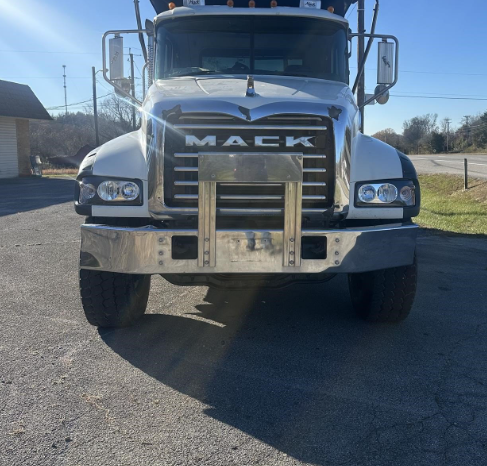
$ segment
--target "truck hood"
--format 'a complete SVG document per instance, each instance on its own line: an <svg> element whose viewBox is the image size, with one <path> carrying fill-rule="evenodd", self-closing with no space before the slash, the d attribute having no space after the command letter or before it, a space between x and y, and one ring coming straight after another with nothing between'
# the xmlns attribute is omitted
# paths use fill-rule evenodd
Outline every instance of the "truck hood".
<svg viewBox="0 0 487 466"><path fill-rule="evenodd" d="M308 78L280 76L254 76L256 96L252 97L246 97L247 83L247 76L223 75L214 76L184 77L157 81L149 93L148 98L153 107L160 102L165 102L166 106L171 100L175 104L190 100L222 101L227 103L252 109L274 102L297 102L301 101L317 103L325 103L355 108L355 104L352 93L347 85L339 82Z"/></svg>

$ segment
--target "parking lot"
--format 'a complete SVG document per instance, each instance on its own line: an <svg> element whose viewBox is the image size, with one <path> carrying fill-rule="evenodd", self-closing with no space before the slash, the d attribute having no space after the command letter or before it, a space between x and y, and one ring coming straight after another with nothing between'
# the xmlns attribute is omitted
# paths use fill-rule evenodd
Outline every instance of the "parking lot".
<svg viewBox="0 0 487 466"><path fill-rule="evenodd" d="M73 181L60 179L21 180L0 183L0 465L227 465L486 465L487 451L487 238L422 234L418 244L419 288L416 303L409 320L397 325L369 325L357 319L352 310L345 277L340 276L324 285L291 287L279 291L251 290L244 292L210 291L206 288L178 288L154 276L147 315L134 328L99 331L85 321L78 294L77 267L81 218L75 214L71 203Z"/></svg>

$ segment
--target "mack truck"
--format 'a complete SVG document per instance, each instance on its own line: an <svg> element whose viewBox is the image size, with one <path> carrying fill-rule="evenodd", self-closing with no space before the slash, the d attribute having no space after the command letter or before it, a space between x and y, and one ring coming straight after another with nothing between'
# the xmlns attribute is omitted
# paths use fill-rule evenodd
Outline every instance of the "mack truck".
<svg viewBox="0 0 487 466"><path fill-rule="evenodd" d="M417 226L412 222L420 209L420 188L416 172L409 158L383 142L363 134L364 105L386 102L398 78L398 38L374 33L379 5L376 1L371 31L353 33L346 16L356 0L151 0L156 16L143 27L136 0L137 30L111 30L103 36L103 77L140 112L140 129L103 144L87 155L80 167L75 189L75 210L87 219L81 227L80 278L81 301L88 321L99 328L131 326L146 310L152 275L159 275L174 285L238 289L254 287L270 288L326 282L339 274L347 274L352 306L360 318L373 322L399 322L407 317L413 305L417 284L416 247ZM146 61L147 90L142 101L135 96L123 75L123 38L129 33L139 37ZM378 50L377 86L372 94L364 94L364 66L372 46ZM356 77L351 83L350 63L356 38L358 59ZM363 16L363 0L358 0L358 14ZM326 308L325 294L319 306Z"/></svg>

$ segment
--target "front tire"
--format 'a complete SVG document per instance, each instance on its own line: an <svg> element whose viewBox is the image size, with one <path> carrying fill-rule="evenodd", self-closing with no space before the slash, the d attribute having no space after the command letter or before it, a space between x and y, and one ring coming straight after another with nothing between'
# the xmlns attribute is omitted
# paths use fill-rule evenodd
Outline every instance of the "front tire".
<svg viewBox="0 0 487 466"><path fill-rule="evenodd" d="M80 290L82 305L87 319L90 324L100 327L126 327L131 325L145 313L150 289L150 275L144 275L124 274L80 269Z"/></svg>
<svg viewBox="0 0 487 466"><path fill-rule="evenodd" d="M415 257L412 265L355 274L348 274L349 288L353 306L356 312L362 319L372 322L399 322L407 318L413 305L417 286L417 263Z"/></svg>

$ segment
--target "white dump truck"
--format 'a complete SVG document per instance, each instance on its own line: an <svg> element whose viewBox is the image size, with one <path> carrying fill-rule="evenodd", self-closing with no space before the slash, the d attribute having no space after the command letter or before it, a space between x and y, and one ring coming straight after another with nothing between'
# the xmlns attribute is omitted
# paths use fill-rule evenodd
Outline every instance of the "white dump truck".
<svg viewBox="0 0 487 466"><path fill-rule="evenodd" d="M324 282L339 274L348 274L351 303L360 317L373 322L397 322L408 316L414 301L417 280L415 250L418 227L411 221L420 210L420 189L415 169L408 158L389 145L362 134L364 104L387 102L389 89L397 82L398 41L393 35L374 35L376 16L370 34L352 33L345 15L356 0L151 0L158 16L138 30L109 31L103 38L104 76L118 92L134 102L141 116L141 128L96 148L84 159L76 181L75 209L87 219L81 228L80 283L82 303L89 323L102 327L129 326L146 311L151 275L157 274L175 285L230 288L279 287L295 284ZM118 66L123 59L123 36L138 33L147 59L148 90L142 102L135 98ZM369 49L374 39L378 52L378 84L374 94L356 97ZM355 85L350 85L349 61L354 39L358 39L359 67Z"/></svg>

